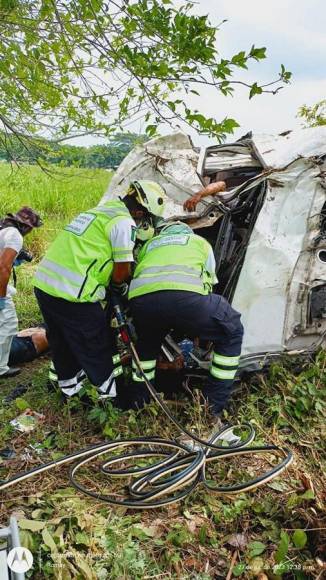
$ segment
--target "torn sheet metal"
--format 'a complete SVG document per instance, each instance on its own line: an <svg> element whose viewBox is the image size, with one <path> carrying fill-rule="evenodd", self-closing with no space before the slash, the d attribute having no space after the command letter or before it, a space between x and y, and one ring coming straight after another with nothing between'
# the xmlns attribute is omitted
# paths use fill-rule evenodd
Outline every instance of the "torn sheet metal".
<svg viewBox="0 0 326 580"><path fill-rule="evenodd" d="M306 340L303 336L303 318L307 320L302 311L307 309L307 299L317 273L313 273L311 266L316 259L316 250L313 246L313 240L317 233L313 227L312 216L320 215L325 199L325 194L319 178L321 168L304 159L297 159L286 170L272 173L267 180L268 186L264 204L257 219L250 240L233 299L233 306L241 312L245 331L243 354L259 352L272 352L304 347L320 336L319 329ZM326 264L324 264L324 273L319 273L326 283ZM326 320L319 322L326 332ZM280 184L276 186L270 183L271 178Z"/></svg>
<svg viewBox="0 0 326 580"><path fill-rule="evenodd" d="M188 213L183 210L183 204L190 196L198 191L204 186L196 171L198 160L198 154L194 149L190 138L181 132L177 132L171 135L157 138L137 147L126 157L117 170L112 179L102 201L119 195L127 189L130 182L136 179L145 179L154 180L161 184L165 189L169 198L164 217L168 218L175 215L189 217ZM199 204L198 213L206 210L207 203Z"/></svg>
<svg viewBox="0 0 326 580"><path fill-rule="evenodd" d="M280 135L263 135L253 134L252 141L256 150L266 167L278 168L285 167L296 159L301 158L311 158L326 155L326 126L322 126L311 129L301 129L293 131L288 131Z"/></svg>
<svg viewBox="0 0 326 580"><path fill-rule="evenodd" d="M256 168L261 170L262 166L261 161L254 157L251 143L246 140L230 145L221 145L206 147L202 148L199 156L197 170L200 175L209 175L223 171L228 171L237 168Z"/></svg>

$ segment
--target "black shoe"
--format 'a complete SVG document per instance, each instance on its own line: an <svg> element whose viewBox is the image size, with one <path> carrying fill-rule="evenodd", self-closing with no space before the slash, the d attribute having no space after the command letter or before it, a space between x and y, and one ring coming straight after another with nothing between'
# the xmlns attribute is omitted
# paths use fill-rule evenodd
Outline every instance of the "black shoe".
<svg viewBox="0 0 326 580"><path fill-rule="evenodd" d="M8 378L12 378L17 375L21 372L21 369L19 368L10 367L6 372L0 375L0 380L3 379Z"/></svg>
<svg viewBox="0 0 326 580"><path fill-rule="evenodd" d="M3 400L4 405L5 404L9 404L22 395L28 390L28 385L18 384Z"/></svg>
<svg viewBox="0 0 326 580"><path fill-rule="evenodd" d="M10 460L15 458L16 457L16 453L13 449L8 447L9 448L6 448L0 449L0 458L6 460Z"/></svg>

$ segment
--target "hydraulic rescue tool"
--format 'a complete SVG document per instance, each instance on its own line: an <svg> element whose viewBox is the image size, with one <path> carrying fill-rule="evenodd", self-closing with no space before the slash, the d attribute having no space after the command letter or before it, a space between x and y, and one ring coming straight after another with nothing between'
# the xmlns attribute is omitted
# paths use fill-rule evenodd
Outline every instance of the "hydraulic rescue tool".
<svg viewBox="0 0 326 580"><path fill-rule="evenodd" d="M255 437L255 431L250 423L243 425L247 433L245 441L241 440L231 447L225 447L221 437L233 431L235 426L231 425L217 431L206 441L184 428L173 415L144 373L136 350L130 335L128 325L118 301L114 301L113 308L122 341L128 348L140 375L144 380L151 395L180 433L193 441L194 445L190 448L188 444L176 440L153 437L142 437L131 439L121 439L92 446L13 477L0 483L0 490L6 489L43 472L70 463L74 463L70 469L70 482L76 489L98 500L134 509L155 508L173 503L184 498L200 484L204 485L208 490L222 494L234 494L254 489L266 483L281 473L294 459L290 450L273 445L248 447ZM212 483L211 475L206 477L206 468L209 464L242 456L250 457L259 455L282 456L279 463L264 473L248 481L229 485L224 480L220 485ZM95 467L101 474L114 478L128 478L127 497L118 498L106 494L90 490L77 479L78 472L85 466L107 454L111 452L111 456ZM159 459L144 466L135 466L135 461L155 458ZM118 464L123 464L122 468L114 468ZM117 451L123 452L116 456Z"/></svg>

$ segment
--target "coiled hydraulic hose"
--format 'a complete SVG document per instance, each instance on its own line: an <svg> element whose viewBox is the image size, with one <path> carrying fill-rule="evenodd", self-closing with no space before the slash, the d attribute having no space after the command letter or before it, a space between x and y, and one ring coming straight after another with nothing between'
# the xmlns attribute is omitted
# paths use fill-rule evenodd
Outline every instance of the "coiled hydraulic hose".
<svg viewBox="0 0 326 580"><path fill-rule="evenodd" d="M254 489L266 483L281 473L291 462L293 458L292 453L286 448L281 448L275 445L254 447L248 447L255 437L255 431L249 423L244 425L249 432L246 440L228 448L217 443L223 435L233 430L234 426L225 427L212 435L208 441L203 440L181 426L143 372L140 361L133 343L128 338L128 344L134 361L152 396L177 429L197 444L194 449L178 441L152 437L116 440L92 446L13 477L0 483L0 491L15 485L32 477L54 468L73 462L70 472L70 482L78 490L91 497L111 504L135 509L156 508L182 500L201 483L209 490L222 494L234 494ZM206 466L210 463L239 456L249 456L259 454L280 454L284 457L278 464L260 476L243 483L231 485L214 485L206 477ZM101 474L114 478L120 477L131 479L127 487L128 496L121 499L91 490L77 480L78 470L104 455L131 447L138 449L113 456L103 461L99 468ZM114 465L140 459L150 459L158 456L158 461L145 467L124 467L120 469L114 469Z"/></svg>

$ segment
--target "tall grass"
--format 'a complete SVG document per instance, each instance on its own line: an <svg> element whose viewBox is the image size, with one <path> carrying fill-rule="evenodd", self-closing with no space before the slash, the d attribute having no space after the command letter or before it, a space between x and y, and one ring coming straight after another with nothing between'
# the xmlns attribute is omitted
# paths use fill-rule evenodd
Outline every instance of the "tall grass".
<svg viewBox="0 0 326 580"><path fill-rule="evenodd" d="M24 205L30 206L40 213L44 223L43 227L35 231L25 238L25 246L33 252L36 260L31 264L27 264L20 267L17 272L18 278L16 303L20 326L25 327L41 320L33 293L32 280L36 263L44 254L49 244L55 237L58 231L75 215L82 211L90 208L97 204L108 186L111 176L110 172L103 170L94 170L74 168L61 168L55 167L52 172L46 173L36 166L24 166L13 170L10 164L0 163L0 217L9 212L14 212Z"/></svg>

